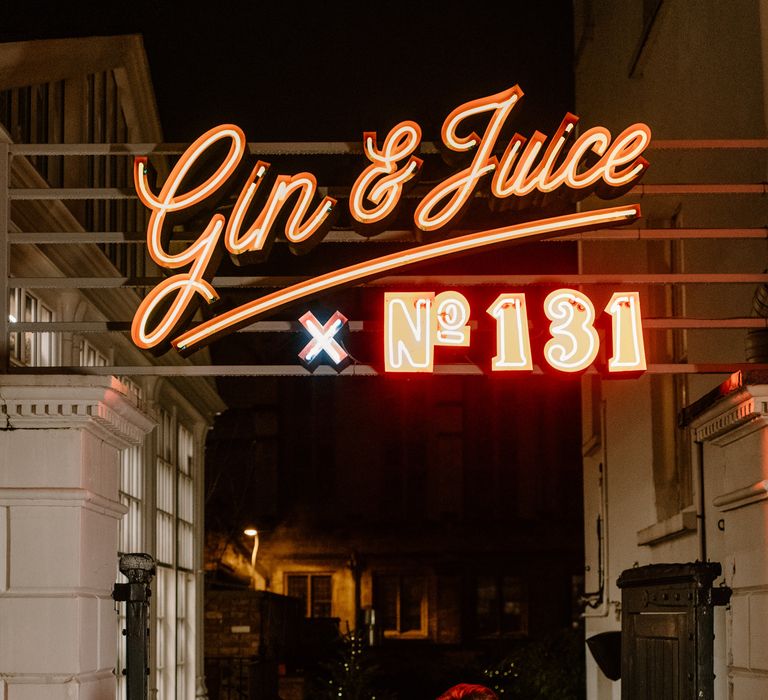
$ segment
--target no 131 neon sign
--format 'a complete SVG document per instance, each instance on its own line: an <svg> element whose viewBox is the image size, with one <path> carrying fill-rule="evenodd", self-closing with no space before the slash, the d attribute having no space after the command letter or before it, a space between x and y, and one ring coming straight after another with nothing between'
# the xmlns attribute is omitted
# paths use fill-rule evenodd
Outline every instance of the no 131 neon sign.
<svg viewBox="0 0 768 700"><path fill-rule="evenodd" d="M384 303L384 342L385 368L387 372L433 372L436 346L470 346L470 304L463 295L452 290L438 294L424 292L386 293ZM543 310L549 322L549 338L544 345L542 355L547 365L557 371L572 374L583 372L597 359L601 341L595 326L597 320L594 306L589 297L577 290L559 289L550 293L544 301ZM491 362L491 370L499 372L525 372L534 370L526 302L524 293L501 293L488 308L486 312L496 320L496 353ZM640 300L638 292L618 292L613 294L604 311L610 318L610 334L613 352L607 363L607 372L618 375L635 374L647 370L642 330Z"/></svg>

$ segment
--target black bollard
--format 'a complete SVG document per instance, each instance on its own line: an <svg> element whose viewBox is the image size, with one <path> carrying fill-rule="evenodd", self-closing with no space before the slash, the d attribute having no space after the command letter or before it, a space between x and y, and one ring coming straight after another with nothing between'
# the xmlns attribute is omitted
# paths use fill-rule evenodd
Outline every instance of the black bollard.
<svg viewBox="0 0 768 700"><path fill-rule="evenodd" d="M149 652L149 599L151 595L150 583L155 574L156 569L154 560L150 555L142 553L120 554L119 569L128 579L129 583L116 583L112 595L114 601L126 602L126 629L122 631L126 639L126 668L124 672L127 679L127 700L148 700L148 686L147 679L149 672L148 664Z"/></svg>

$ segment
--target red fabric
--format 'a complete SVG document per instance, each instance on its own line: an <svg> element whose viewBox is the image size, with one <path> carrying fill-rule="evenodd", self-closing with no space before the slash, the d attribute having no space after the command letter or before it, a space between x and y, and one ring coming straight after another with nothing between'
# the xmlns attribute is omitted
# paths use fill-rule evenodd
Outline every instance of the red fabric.
<svg viewBox="0 0 768 700"><path fill-rule="evenodd" d="M497 696L492 690L480 685L464 684L460 684L450 688L436 700L498 700Z"/></svg>

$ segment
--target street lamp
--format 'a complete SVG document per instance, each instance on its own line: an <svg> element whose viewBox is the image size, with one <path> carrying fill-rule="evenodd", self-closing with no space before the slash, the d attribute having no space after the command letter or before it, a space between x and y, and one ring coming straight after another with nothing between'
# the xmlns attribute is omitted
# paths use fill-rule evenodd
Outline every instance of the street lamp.
<svg viewBox="0 0 768 700"><path fill-rule="evenodd" d="M251 556L251 570L252 584L255 591L257 589L256 582L256 571L255 567L257 554L259 545L259 539L258 530L252 527L244 528L244 534L249 537L253 537L253 544Z"/></svg>

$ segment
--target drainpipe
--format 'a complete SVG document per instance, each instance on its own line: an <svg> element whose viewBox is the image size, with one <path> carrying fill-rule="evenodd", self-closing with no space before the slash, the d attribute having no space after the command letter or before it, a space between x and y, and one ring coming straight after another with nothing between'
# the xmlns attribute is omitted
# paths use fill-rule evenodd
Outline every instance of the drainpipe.
<svg viewBox="0 0 768 700"><path fill-rule="evenodd" d="M592 618L607 617L610 611L610 602L605 583L608 573L609 552L608 521L607 446L606 416L607 410L606 401L602 399L600 407L600 420L601 460L599 468L600 472L600 503L595 525L598 549L598 590L584 593L580 600L588 609L583 614L583 618Z"/></svg>
<svg viewBox="0 0 768 700"><path fill-rule="evenodd" d="M698 496L697 518L699 526L699 558L701 562L708 562L706 531L705 491L704 484L704 443L699 440L694 443L697 447L696 453L698 463L697 467L698 481Z"/></svg>

